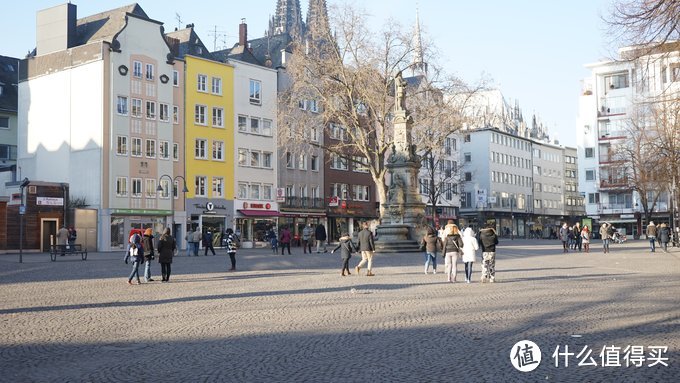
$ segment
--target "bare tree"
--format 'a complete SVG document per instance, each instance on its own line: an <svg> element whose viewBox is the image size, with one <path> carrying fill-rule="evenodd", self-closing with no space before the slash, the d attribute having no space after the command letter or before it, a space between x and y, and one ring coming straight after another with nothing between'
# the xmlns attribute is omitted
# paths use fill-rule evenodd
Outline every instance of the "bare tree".
<svg viewBox="0 0 680 383"><path fill-rule="evenodd" d="M388 21L378 34L369 29L367 15L349 5L331 6L329 14L334 33L318 37L318 41L306 42L296 47L295 53L286 68L291 83L281 96L279 126L280 144L302 150L301 142L310 143L307 138L309 127L323 128L324 134L340 139L329 144L311 142L312 145L321 146L326 152L342 156L351 162L356 155L368 170L375 184L382 216L384 203L387 199L386 172L386 156L393 142L394 79L397 73L409 67L413 61L414 48L411 34L394 21ZM431 137L442 138L461 127L455 120L463 114L455 111L460 105L460 97L451 96L464 88L469 93L462 81L446 76L431 63L433 76L419 86L409 88L408 108L414 112L414 143L425 142L424 136L417 132L430 129ZM319 102L318 113L300 112L299 103L304 100ZM430 95L422 98L418 95Z"/></svg>
<svg viewBox="0 0 680 383"><path fill-rule="evenodd" d="M605 20L613 37L627 45L633 45L646 46L650 49L658 48L663 45L680 39L680 3L676 0L620 0L614 4Z"/></svg>

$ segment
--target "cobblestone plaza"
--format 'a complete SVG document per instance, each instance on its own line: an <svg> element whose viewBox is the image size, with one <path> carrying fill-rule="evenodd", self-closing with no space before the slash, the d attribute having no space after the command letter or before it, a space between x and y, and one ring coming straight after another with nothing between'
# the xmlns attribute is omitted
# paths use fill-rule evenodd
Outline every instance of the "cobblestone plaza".
<svg viewBox="0 0 680 383"><path fill-rule="evenodd" d="M337 254L302 254L301 248L293 248L293 256L272 255L268 249L242 250L237 255L237 272L227 272L229 262L223 249L215 257L175 257L171 283L154 282L131 286L126 283L130 267L124 264L120 253L91 253L86 261L69 255L51 263L47 254L24 254L21 265L16 254L0 255L0 381L7 382L429 382L672 382L680 377L680 251L649 253L646 240L612 246L611 254L602 254L597 240L589 253L563 253L559 241L502 240L497 255L497 284L479 284L480 263L476 263L472 283L447 283L443 273L424 275L422 254L375 255L374 277L340 275L340 260ZM532 372L520 372L510 363L514 343L529 339L541 347L542 363ZM644 346L644 360L640 367L628 365L623 350L628 346ZM604 366L600 353L605 346L621 351ZM552 356L556 348L565 352L565 346L575 355L558 358L559 368ZM650 350L657 346L668 347L653 364ZM154 262L151 274L160 281L160 266ZM458 280L465 279L459 263ZM577 365L594 361L598 366Z"/></svg>

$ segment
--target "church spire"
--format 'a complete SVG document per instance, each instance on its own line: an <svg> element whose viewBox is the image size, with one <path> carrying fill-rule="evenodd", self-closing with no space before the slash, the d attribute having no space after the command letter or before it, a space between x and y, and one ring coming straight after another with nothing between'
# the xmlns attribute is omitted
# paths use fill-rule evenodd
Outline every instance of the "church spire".
<svg viewBox="0 0 680 383"><path fill-rule="evenodd" d="M315 43L322 43L330 37L330 28L328 16L326 0L310 0L309 3L306 21L306 38Z"/></svg>
<svg viewBox="0 0 680 383"><path fill-rule="evenodd" d="M420 75L427 76L427 70L428 72L427 64L424 59L424 50L423 50L421 34L419 18L419 11L416 7L416 21L414 37L414 53L413 62L411 67L413 76Z"/></svg>
<svg viewBox="0 0 680 383"><path fill-rule="evenodd" d="M277 0L276 12L271 21L269 35L271 36L286 33L290 34L295 39L300 39L303 35L305 26L304 25L302 19L300 4L300 0Z"/></svg>

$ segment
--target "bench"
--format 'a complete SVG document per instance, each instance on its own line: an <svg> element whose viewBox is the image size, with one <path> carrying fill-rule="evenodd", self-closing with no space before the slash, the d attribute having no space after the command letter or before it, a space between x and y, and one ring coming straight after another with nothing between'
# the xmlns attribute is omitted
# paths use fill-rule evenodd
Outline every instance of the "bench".
<svg viewBox="0 0 680 383"><path fill-rule="evenodd" d="M82 249L82 244L72 244L70 245L50 245L50 253L51 261L56 262L57 256L66 255L80 255L82 260L87 260L87 250Z"/></svg>

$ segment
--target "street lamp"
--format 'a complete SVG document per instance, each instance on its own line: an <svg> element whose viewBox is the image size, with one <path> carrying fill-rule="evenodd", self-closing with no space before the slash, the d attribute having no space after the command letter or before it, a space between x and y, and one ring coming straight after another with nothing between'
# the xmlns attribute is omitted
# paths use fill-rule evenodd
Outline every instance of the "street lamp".
<svg viewBox="0 0 680 383"><path fill-rule="evenodd" d="M24 196L24 188L28 186L30 182L28 178L24 178L24 179L20 185L20 194L21 202L19 210L20 218L20 231L19 262L22 263L23 249L23 244L24 222L24 217L26 209L26 204Z"/></svg>
<svg viewBox="0 0 680 383"><path fill-rule="evenodd" d="M184 177L180 175L175 176L174 178L166 174L164 174L159 177L159 183L156 190L159 192L163 192L164 190L162 186L160 181L166 176L170 181L171 185L170 189L173 190L173 194L171 197L172 224L172 233L173 237L176 237L175 232L175 220L174 213L175 215L174 204L174 182L176 182L178 178L181 178L183 182L183 193L187 193L189 191L186 185L186 181Z"/></svg>
<svg viewBox="0 0 680 383"><path fill-rule="evenodd" d="M511 219L511 240L514 240L514 210L513 212L514 195L511 195L510 197L510 201Z"/></svg>

